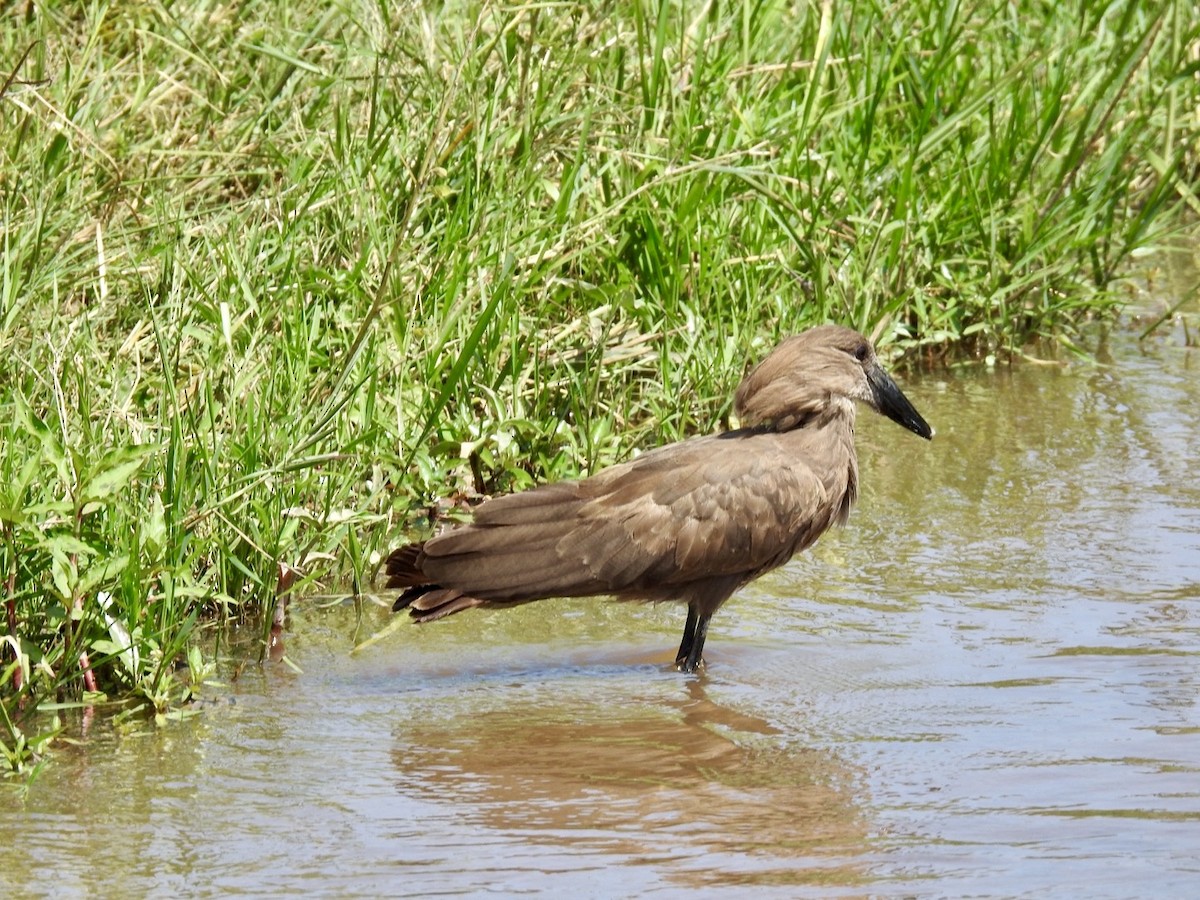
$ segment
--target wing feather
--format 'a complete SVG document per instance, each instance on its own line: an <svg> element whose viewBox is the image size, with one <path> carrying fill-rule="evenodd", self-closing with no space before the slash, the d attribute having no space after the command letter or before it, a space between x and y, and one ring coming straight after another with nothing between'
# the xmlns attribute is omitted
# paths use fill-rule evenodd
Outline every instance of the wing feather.
<svg viewBox="0 0 1200 900"><path fill-rule="evenodd" d="M756 442L752 449L722 436L694 439L605 470L585 481L557 483L488 501L476 509L474 522L425 541L414 558L411 549L398 567L397 584L418 584L416 569L425 582L454 593L420 598L435 613L465 603L503 604L555 596L606 594L630 597L658 597L709 581L725 590L778 565L812 542L834 519L842 498L834 498L795 441L783 435L761 434L745 438Z"/></svg>

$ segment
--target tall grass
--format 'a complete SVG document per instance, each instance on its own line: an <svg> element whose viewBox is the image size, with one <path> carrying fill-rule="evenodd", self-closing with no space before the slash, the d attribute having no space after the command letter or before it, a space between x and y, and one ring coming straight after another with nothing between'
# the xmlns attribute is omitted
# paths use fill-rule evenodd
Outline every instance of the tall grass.
<svg viewBox="0 0 1200 900"><path fill-rule="evenodd" d="M162 713L186 700L208 673L194 642L197 627L270 608L283 564L313 579L366 585L377 554L422 508L602 467L641 445L716 427L743 367L780 335L827 319L857 326L910 353L987 352L1069 330L1114 305L1108 287L1132 252L1154 244L1195 206L1200 8L1182 0L1098 3L916 2L572 3L210 2L41 2L0 6L0 205L4 223L0 277L0 561L8 622L0 681L10 767L29 764L28 713L40 706L132 697Z"/></svg>

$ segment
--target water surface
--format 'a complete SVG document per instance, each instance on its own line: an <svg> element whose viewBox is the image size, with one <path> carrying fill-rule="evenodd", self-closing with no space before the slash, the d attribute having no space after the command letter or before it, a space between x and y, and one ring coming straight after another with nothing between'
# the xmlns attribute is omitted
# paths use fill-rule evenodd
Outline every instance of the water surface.
<svg viewBox="0 0 1200 900"><path fill-rule="evenodd" d="M24 799L0 803L0 895L310 895L336 896L548 893L579 896L780 896L1193 896L1200 881L1200 525L1200 357L1171 335L1142 345L1123 332L1113 338L1104 363L973 370L905 379L906 390L939 433L931 444L867 413L860 416L861 501L846 529L827 535L815 549L735 596L712 622L703 674L688 678L670 670L684 610L573 600L455 617L425 628L404 627L355 655L351 648L390 621L385 610L298 600L287 628L288 665L245 666L222 704L185 723L96 734L58 754Z"/></svg>

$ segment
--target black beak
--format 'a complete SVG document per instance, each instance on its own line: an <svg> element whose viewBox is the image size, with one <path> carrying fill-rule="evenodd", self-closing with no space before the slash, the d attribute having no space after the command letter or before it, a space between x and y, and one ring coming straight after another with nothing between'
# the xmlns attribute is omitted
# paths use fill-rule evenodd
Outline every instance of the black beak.
<svg viewBox="0 0 1200 900"><path fill-rule="evenodd" d="M866 369L866 375L871 387L875 408L882 414L927 440L932 438L933 430L917 411L888 374L876 363Z"/></svg>

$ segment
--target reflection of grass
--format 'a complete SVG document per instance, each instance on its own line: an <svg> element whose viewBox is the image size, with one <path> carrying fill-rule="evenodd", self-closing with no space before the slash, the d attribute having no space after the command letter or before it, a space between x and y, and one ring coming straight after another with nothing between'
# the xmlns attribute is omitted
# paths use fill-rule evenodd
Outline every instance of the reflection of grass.
<svg viewBox="0 0 1200 900"><path fill-rule="evenodd" d="M721 4L682 11L668 4L447 7L250 2L199 6L115 2L18 4L4 16L28 18L0 35L0 203L3 207L0 545L9 633L0 680L7 713L37 697L131 692L163 710L195 690L202 676L174 677L204 612L233 617L270 606L279 563L356 578L397 522L430 502L593 470L644 444L714 427L747 356L758 356L777 335L827 318L861 326L905 347L988 349L1061 328L1110 304L1104 289L1131 251L1155 239L1181 200L1195 204L1196 17L1187 3L1088 5L1083 12L1004 4Z"/></svg>
<svg viewBox="0 0 1200 900"><path fill-rule="evenodd" d="M1056 656L1188 656L1200 656L1196 651L1154 645L1150 646L1080 646L1059 648L1049 655Z"/></svg>
<svg viewBox="0 0 1200 900"><path fill-rule="evenodd" d="M1047 816L1057 816L1065 818L1087 819L1092 818L1139 819L1169 822L1189 822L1200 821L1200 812L1189 810L1165 810L1121 809L1053 809L1031 810L1031 814Z"/></svg>

